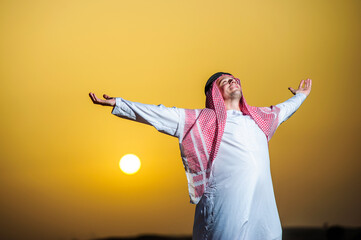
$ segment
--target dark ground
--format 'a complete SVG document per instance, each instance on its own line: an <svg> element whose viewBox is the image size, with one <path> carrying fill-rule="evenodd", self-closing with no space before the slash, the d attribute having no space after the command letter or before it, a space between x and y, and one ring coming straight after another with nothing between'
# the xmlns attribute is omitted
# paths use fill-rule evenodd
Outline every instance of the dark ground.
<svg viewBox="0 0 361 240"><path fill-rule="evenodd" d="M327 229L321 228L283 228L283 240L361 240L361 227L357 228L346 228L339 226L333 226ZM112 237L93 239L94 240L192 240L191 236L172 236L150 235L142 235L135 237Z"/></svg>

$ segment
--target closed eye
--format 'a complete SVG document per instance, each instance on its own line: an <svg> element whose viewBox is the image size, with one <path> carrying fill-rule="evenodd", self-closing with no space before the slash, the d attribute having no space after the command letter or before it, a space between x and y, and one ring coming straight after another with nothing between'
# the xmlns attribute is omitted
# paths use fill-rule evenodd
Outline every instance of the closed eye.
<svg viewBox="0 0 361 240"><path fill-rule="evenodd" d="M224 78L226 79L222 79L220 82L220 85L222 85L228 82L229 82L230 79Z"/></svg>

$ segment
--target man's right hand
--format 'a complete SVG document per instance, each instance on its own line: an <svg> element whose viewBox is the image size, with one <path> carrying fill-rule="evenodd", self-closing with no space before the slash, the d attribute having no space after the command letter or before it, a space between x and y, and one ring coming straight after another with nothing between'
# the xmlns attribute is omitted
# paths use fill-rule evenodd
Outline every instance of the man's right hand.
<svg viewBox="0 0 361 240"><path fill-rule="evenodd" d="M306 95L307 96L309 95L311 91L312 81L311 79L306 79L308 80L302 80L299 85L298 89L296 90L291 87L288 88L293 94L302 93Z"/></svg>
<svg viewBox="0 0 361 240"><path fill-rule="evenodd" d="M101 99L97 97L96 96L95 94L90 92L89 95L94 104L99 104L105 106L110 106L114 107L116 103L116 102L115 98L111 97L107 96L109 95L103 94L103 96L105 100Z"/></svg>

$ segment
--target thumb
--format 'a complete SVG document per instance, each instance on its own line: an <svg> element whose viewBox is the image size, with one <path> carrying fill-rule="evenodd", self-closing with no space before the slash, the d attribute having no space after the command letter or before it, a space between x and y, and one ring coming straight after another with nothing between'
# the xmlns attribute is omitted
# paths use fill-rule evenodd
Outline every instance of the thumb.
<svg viewBox="0 0 361 240"><path fill-rule="evenodd" d="M105 94L103 94L103 97L106 99L111 99L113 98Z"/></svg>
<svg viewBox="0 0 361 240"><path fill-rule="evenodd" d="M295 90L291 87L287 88L294 94L295 94Z"/></svg>

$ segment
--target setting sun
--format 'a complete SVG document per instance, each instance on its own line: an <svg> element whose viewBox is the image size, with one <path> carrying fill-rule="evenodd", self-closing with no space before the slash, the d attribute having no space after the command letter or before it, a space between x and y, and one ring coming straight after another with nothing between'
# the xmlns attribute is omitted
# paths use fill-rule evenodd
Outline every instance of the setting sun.
<svg viewBox="0 0 361 240"><path fill-rule="evenodd" d="M140 168L141 164L140 160L136 155L132 154L127 154L123 156L120 161L119 164L120 169L126 174L130 174L129 175L136 173Z"/></svg>

